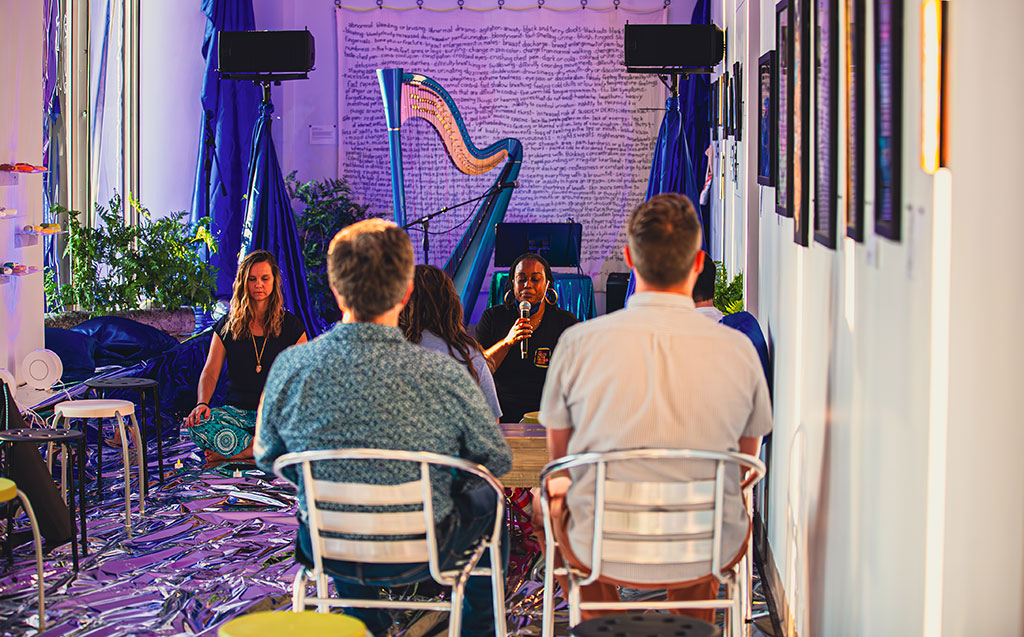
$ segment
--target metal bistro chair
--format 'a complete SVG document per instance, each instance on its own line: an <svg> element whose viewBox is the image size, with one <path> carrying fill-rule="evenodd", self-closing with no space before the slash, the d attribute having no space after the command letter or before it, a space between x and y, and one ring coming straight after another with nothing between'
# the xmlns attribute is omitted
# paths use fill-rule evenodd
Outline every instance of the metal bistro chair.
<svg viewBox="0 0 1024 637"><path fill-rule="evenodd" d="M753 474L742 486L748 490L764 475L765 467L759 459L745 454L684 449L640 449L634 450L570 455L550 463L541 472L541 501L547 547L545 554L545 581L543 603L543 636L553 635L553 578L556 573L568 577L569 627L580 624L581 610L644 609L724 609L728 611L727 634L737 637L743 633L744 615L741 606L748 583L740 583L748 571L742 560L724 573L721 542L726 471L730 465L752 468ZM692 563L711 562L709 572L727 586L727 598L722 600L586 602L580 601L580 588L599 580L603 565L608 562L637 564ZM556 472L589 466L595 470L593 538L589 574L570 567L563 555L563 567L555 568L556 539L553 531L547 482ZM675 482L643 482L614 480L607 477L607 464L635 460L710 461L715 463L714 478Z"/></svg>
<svg viewBox="0 0 1024 637"><path fill-rule="evenodd" d="M274 473L294 484L282 471L287 467L300 464L314 561L313 575L317 584L317 598L306 598L307 569L300 569L293 583L293 611L302 612L307 604L316 604L321 613L334 606L386 609L395 608L446 611L450 613L448 634L459 635L464 588L469 576L491 576L496 636L506 637L507 631L504 609L504 578L499 544L504 516L504 487L484 466L466 460L427 452L373 449L347 449L285 453L274 462ZM435 527L430 472L430 465L455 469L479 477L494 490L497 504L494 526L489 536L484 536L463 567L447 571L441 571ZM402 601L328 598L327 579L323 564L325 559L367 563L428 563L431 577L438 583L452 588L451 601ZM312 465L320 461L382 460L417 464L421 473L418 480L395 485L345 483L314 479ZM405 505L419 506L421 510L401 512L346 512L322 508L325 503L379 507ZM424 539L342 539L322 536L325 531L329 533L386 536L424 535ZM490 568L476 567L485 550L490 550Z"/></svg>

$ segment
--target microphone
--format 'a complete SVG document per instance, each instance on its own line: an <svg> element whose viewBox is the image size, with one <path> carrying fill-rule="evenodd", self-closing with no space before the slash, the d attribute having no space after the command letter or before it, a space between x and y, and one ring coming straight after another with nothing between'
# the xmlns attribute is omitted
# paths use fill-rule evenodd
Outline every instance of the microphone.
<svg viewBox="0 0 1024 637"><path fill-rule="evenodd" d="M532 306L530 302L526 301L523 301L519 304L520 318L528 318ZM521 358L526 360L528 348L527 338L520 341L521 354Z"/></svg>
<svg viewBox="0 0 1024 637"><path fill-rule="evenodd" d="M496 183L493 187L494 190L500 190L512 188L513 189L519 187L519 180L514 180L516 181Z"/></svg>

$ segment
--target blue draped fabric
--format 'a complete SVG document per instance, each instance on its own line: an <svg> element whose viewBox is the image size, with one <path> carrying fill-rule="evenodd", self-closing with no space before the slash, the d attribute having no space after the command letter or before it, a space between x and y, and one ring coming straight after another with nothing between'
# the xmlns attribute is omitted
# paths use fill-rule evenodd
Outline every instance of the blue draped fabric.
<svg viewBox="0 0 1024 637"><path fill-rule="evenodd" d="M710 82L706 75L697 74L678 82L679 97L669 97L666 103L666 112L659 130L646 195L646 200L658 194L675 192L686 195L693 203L697 212L701 215L699 197L707 167L706 149L710 141L709 112ZM691 24L710 24L710 0L697 0L691 18ZM635 276L631 273L627 293L627 299L635 290ZM707 237L703 237L703 245L706 249Z"/></svg>
<svg viewBox="0 0 1024 637"><path fill-rule="evenodd" d="M59 137L60 116L61 112L59 94L56 89L59 73L57 59L61 43L60 32L60 14L61 0L46 0L44 8L45 35L44 44L43 106L44 117L43 124L43 164L48 170L43 176L43 219L46 224L56 222L50 208L58 202L60 175L60 144L55 142ZM58 285L61 283L58 266L59 258L56 236L48 236L43 239L43 265L51 270ZM59 308L47 307L47 311L54 311Z"/></svg>
<svg viewBox="0 0 1024 637"><path fill-rule="evenodd" d="M301 243L271 134L273 106L269 101L259 107L259 117L253 137L245 213L241 239L242 249L238 254L238 261L254 250L262 249L270 251L276 258L281 270L284 305L304 322L310 340L324 330L309 302ZM231 271L237 270L237 262Z"/></svg>
<svg viewBox="0 0 1024 637"><path fill-rule="evenodd" d="M202 132L190 219L193 223L206 216L211 217L211 230L218 242L218 251L208 257L217 274L215 296L220 299L230 299L240 247L247 173L250 161L250 145L261 99L260 88L249 81L219 79L216 69L220 31L255 30L255 19L251 0L202 0L202 11L208 17L202 50L206 63L201 96L203 111Z"/></svg>
<svg viewBox="0 0 1024 637"><path fill-rule="evenodd" d="M762 331L756 319L752 314L746 311L742 311L722 317L720 322L743 333L751 340L760 359L771 397L773 391L773 371L771 366L769 350Z"/></svg>

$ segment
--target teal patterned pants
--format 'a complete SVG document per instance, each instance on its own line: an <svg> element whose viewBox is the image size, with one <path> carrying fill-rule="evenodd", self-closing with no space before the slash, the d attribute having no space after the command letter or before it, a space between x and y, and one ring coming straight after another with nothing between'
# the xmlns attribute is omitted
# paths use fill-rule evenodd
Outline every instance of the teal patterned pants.
<svg viewBox="0 0 1024 637"><path fill-rule="evenodd" d="M231 405L211 409L210 417L188 430L192 439L199 448L219 454L227 459L242 452L251 444L255 434L256 412L242 409Z"/></svg>

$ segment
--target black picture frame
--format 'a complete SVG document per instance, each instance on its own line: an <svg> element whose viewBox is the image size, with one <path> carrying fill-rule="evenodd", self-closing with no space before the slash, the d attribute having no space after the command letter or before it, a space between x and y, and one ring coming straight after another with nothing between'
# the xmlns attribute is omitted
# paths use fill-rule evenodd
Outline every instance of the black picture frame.
<svg viewBox="0 0 1024 637"><path fill-rule="evenodd" d="M762 185L772 186L776 185L777 102L775 77L776 71L776 52L772 49L760 57L758 61L758 115L758 159L757 182Z"/></svg>
<svg viewBox="0 0 1024 637"><path fill-rule="evenodd" d="M901 237L901 221L902 103L903 0L877 0L874 6L875 96L875 175L874 226L876 234L898 242Z"/></svg>
<svg viewBox="0 0 1024 637"><path fill-rule="evenodd" d="M810 173L809 159L811 151L808 127L811 123L810 101L811 59L810 29L812 0L789 0L789 10L791 46L789 76L789 163L788 188L791 199L791 212L794 219L794 241L802 246L808 246L810 237L809 181Z"/></svg>
<svg viewBox="0 0 1024 637"><path fill-rule="evenodd" d="M846 236L858 242L864 241L865 135L865 61L866 23L865 0L845 0L846 12L846 92L845 96L847 112L846 158L844 179L845 187L845 214Z"/></svg>
<svg viewBox="0 0 1024 637"><path fill-rule="evenodd" d="M776 169L775 205L777 214L787 217L792 217L790 202L789 140L790 92L789 71L791 64L791 33L789 26L788 0L781 0L776 6L776 25L775 29L777 54L776 75L775 85L777 98L776 145L775 161Z"/></svg>
<svg viewBox="0 0 1024 637"><path fill-rule="evenodd" d="M814 43L815 75L815 101L814 118L816 151L814 155L814 177L815 199L813 225L814 241L835 250L837 242L837 190L838 168L837 163L838 123L838 0L815 0L815 39Z"/></svg>
<svg viewBox="0 0 1024 637"><path fill-rule="evenodd" d="M718 128L719 124L718 103L718 79L710 84L709 97L709 113L710 135L712 141L717 141L719 137L719 133Z"/></svg>
<svg viewBox="0 0 1024 637"><path fill-rule="evenodd" d="M743 98L742 65L740 61L736 61L733 66L733 83L735 87L733 104L734 114L734 133L736 141L742 141L742 122L743 112L742 110Z"/></svg>
<svg viewBox="0 0 1024 637"><path fill-rule="evenodd" d="M732 124L732 101L731 103L732 91L731 78L728 72L725 72L722 77L723 89L723 104L722 108L723 124L723 140L733 135Z"/></svg>

